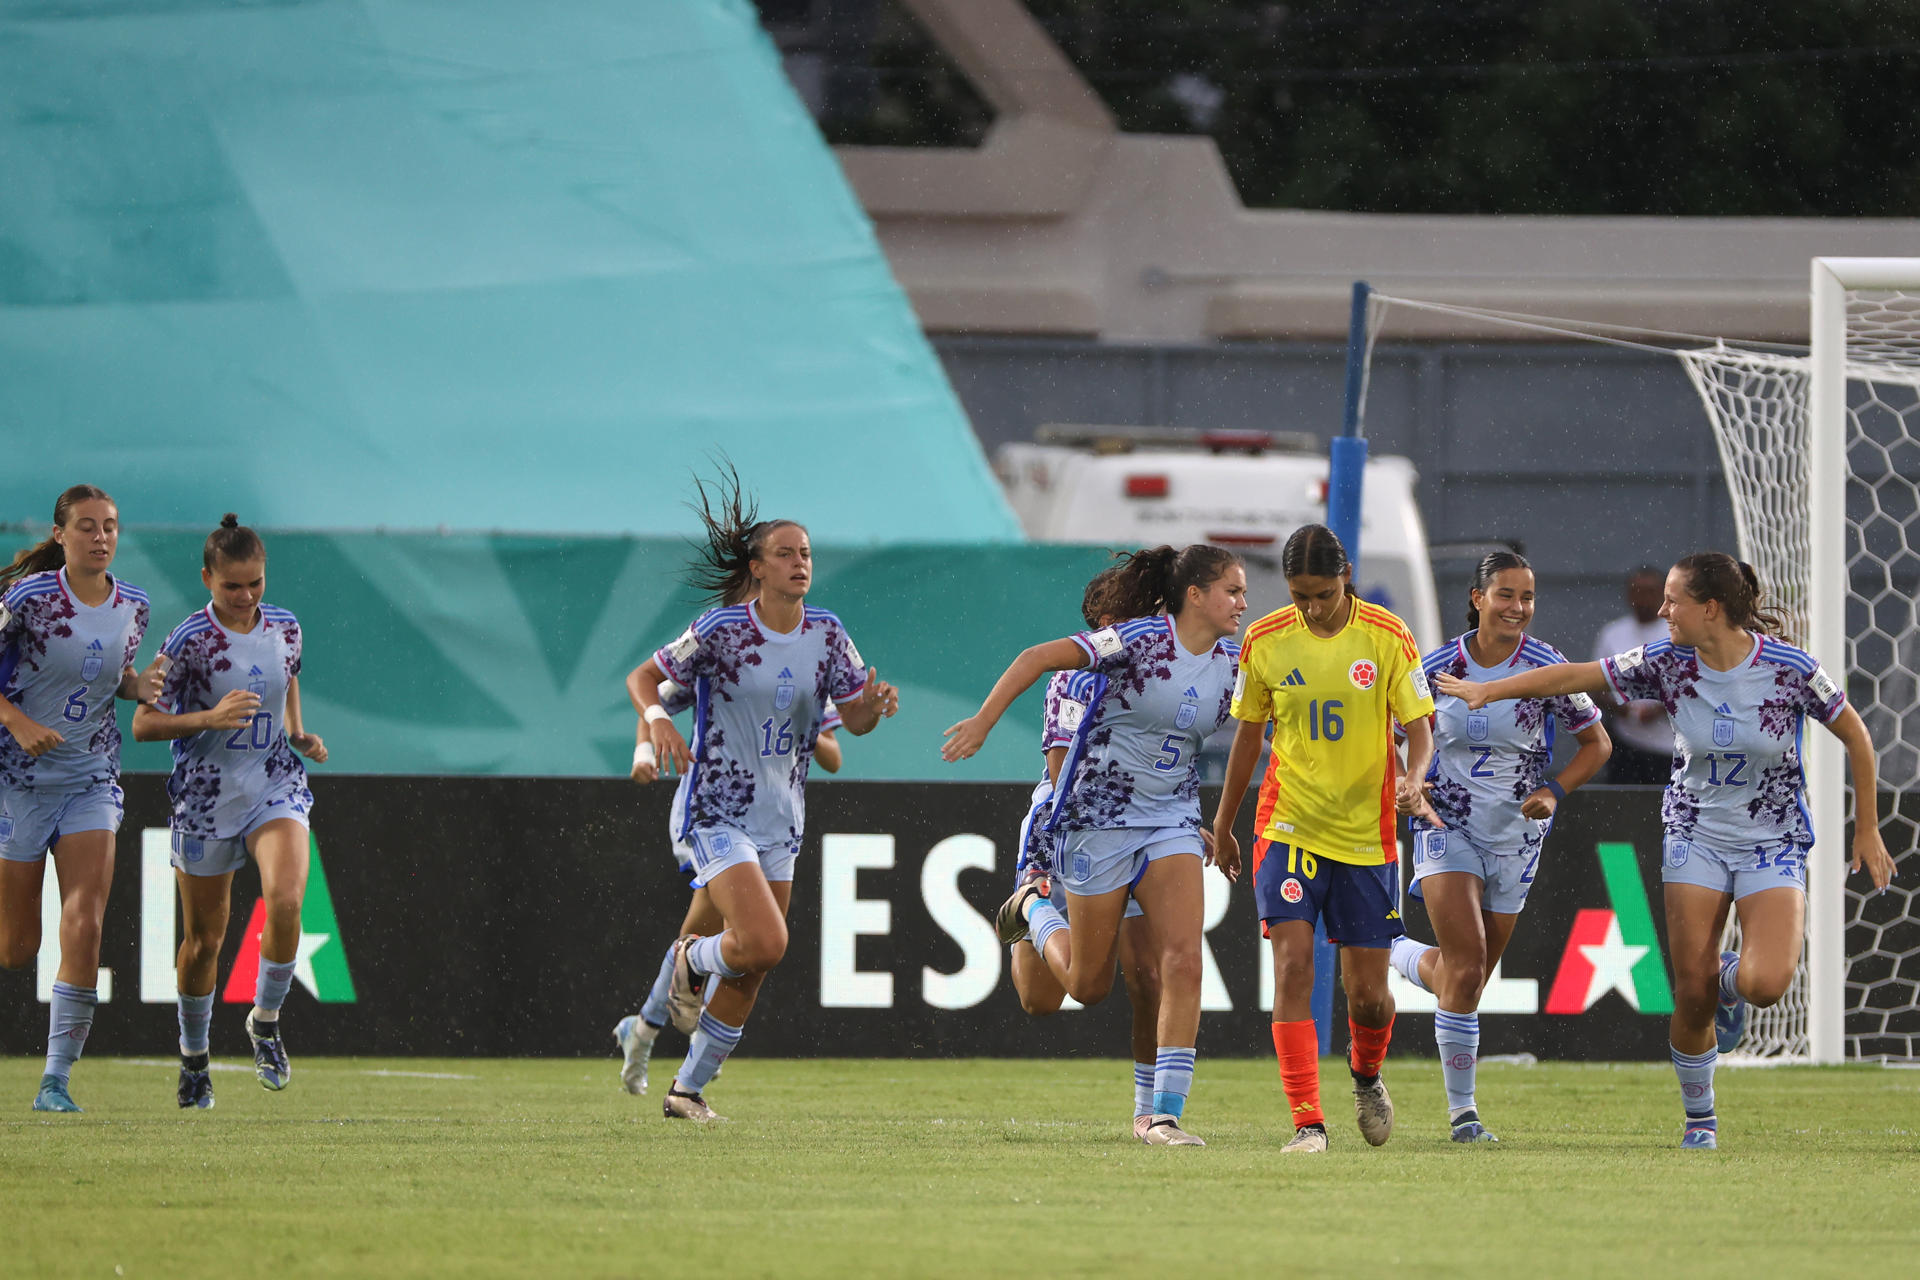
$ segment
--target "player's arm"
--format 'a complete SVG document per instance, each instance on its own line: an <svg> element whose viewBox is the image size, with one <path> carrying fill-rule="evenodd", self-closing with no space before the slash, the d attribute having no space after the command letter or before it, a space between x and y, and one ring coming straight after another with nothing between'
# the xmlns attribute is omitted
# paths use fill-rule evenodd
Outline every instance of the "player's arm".
<svg viewBox="0 0 1920 1280"><path fill-rule="evenodd" d="M942 758L950 762L968 758L977 753L992 729L1011 704L1043 675L1050 671L1083 669L1091 664L1088 651L1073 638L1062 638L1030 647L1019 655L1000 677L976 714L951 726L945 732Z"/></svg>
<svg viewBox="0 0 1920 1280"><path fill-rule="evenodd" d="M1059 746L1048 749L1045 753L1046 768L1050 784L1057 787L1059 775L1069 748L1065 746Z"/></svg>
<svg viewBox="0 0 1920 1280"><path fill-rule="evenodd" d="M138 671L131 665L125 667L115 693L118 698L143 704L152 704L159 699L170 662L164 652L157 652L154 658L146 668Z"/></svg>
<svg viewBox="0 0 1920 1280"><path fill-rule="evenodd" d="M817 734L814 745L812 759L828 773L838 773L843 761L842 748L832 730L822 730Z"/></svg>
<svg viewBox="0 0 1920 1280"><path fill-rule="evenodd" d="M1426 794L1425 780L1432 764L1435 747L1431 715L1418 715L1401 727L1406 746L1406 762L1404 770L1396 781L1396 811L1403 815L1419 817L1437 829L1446 826L1432 809Z"/></svg>
<svg viewBox="0 0 1920 1280"><path fill-rule="evenodd" d="M1212 825L1212 852L1210 860L1231 881L1237 880L1241 865L1240 851L1232 828L1257 766L1265 734L1265 722L1239 720L1229 754L1220 800Z"/></svg>
<svg viewBox="0 0 1920 1280"><path fill-rule="evenodd" d="M1552 817L1560 800L1592 779L1611 756L1612 741L1602 725L1597 721L1574 734L1580 746L1564 770L1531 793L1522 801L1521 811L1523 816L1533 819Z"/></svg>
<svg viewBox="0 0 1920 1280"><path fill-rule="evenodd" d="M666 764L671 771L685 772L692 761L686 743L672 723L670 715L662 705L659 687L668 677L663 673L654 657L650 657L626 676L625 686L639 718L633 776L638 780L649 781L658 774L657 760ZM646 779L640 777L642 771L651 771Z"/></svg>
<svg viewBox="0 0 1920 1280"><path fill-rule="evenodd" d="M877 668L868 668L865 680L857 696L850 699L835 698L834 703L842 721L842 725L851 735L862 736L872 731L883 717L892 717L898 711L899 699L897 687L879 678Z"/></svg>
<svg viewBox="0 0 1920 1280"><path fill-rule="evenodd" d="M1851 771L1856 808L1856 830L1849 871L1858 871L1865 865L1877 890L1885 890L1894 874L1893 862L1879 831L1880 816L1877 792L1877 764L1873 745L1861 717L1849 703L1826 727L1845 747Z"/></svg>
<svg viewBox="0 0 1920 1280"><path fill-rule="evenodd" d="M56 731L40 724L22 711L10 700L0 696L0 723L29 756L38 757L64 742L63 736Z"/></svg>
<svg viewBox="0 0 1920 1280"><path fill-rule="evenodd" d="M1461 698L1471 709L1478 710L1490 702L1604 691L1610 688L1602 662L1554 663L1487 682L1465 681L1444 673L1436 676L1436 686L1440 693Z"/></svg>
<svg viewBox="0 0 1920 1280"><path fill-rule="evenodd" d="M214 730L233 730L248 724L260 704L260 696L246 689L236 689L229 692L211 709L177 713L164 710L158 702L142 704L135 709L131 732L137 742L171 741ZM288 695L288 725L290 742L299 725L295 681L290 680Z"/></svg>
<svg viewBox="0 0 1920 1280"><path fill-rule="evenodd" d="M298 676L289 677L285 706L286 727L289 743L300 753L316 763L324 763L327 758L327 750L319 735L304 731L299 691Z"/></svg>

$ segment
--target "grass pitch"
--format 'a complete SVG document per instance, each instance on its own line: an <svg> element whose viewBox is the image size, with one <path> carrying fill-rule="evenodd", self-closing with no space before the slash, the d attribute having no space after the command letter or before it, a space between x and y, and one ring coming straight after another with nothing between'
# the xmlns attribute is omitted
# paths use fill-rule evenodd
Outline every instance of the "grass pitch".
<svg viewBox="0 0 1920 1280"><path fill-rule="evenodd" d="M1343 1064L1322 1064L1334 1145L1325 1158L1279 1158L1286 1114L1272 1062L1202 1060L1187 1121L1208 1149L1144 1148L1130 1139L1131 1066L1117 1061L733 1061L708 1096L732 1121L705 1130L661 1119L657 1098L677 1058L664 1047L652 1094L632 1099L617 1087L617 1061L296 1059L293 1088L271 1096L240 1071L217 1072L214 1111L179 1113L170 1062L84 1059L73 1083L85 1116L46 1117L29 1112L39 1059L0 1059L0 1220L0 1272L8 1276L570 1276L1055 1275L1462 1276L1912 1276L1920 1227L1920 1073L1872 1068L1724 1070L1718 1079L1723 1149L1681 1153L1677 1089L1665 1065L1484 1066L1479 1097L1499 1147L1456 1147L1447 1140L1438 1066L1414 1055L1389 1061L1399 1126L1386 1148L1368 1149L1353 1126Z"/></svg>

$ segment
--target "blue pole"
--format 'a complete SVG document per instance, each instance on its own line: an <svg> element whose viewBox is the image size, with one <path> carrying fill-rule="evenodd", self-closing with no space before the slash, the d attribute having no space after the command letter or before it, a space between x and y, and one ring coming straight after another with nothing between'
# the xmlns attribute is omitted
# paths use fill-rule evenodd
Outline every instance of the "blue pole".
<svg viewBox="0 0 1920 1280"><path fill-rule="evenodd" d="M1361 507L1367 444L1361 432L1360 414L1366 350L1368 303L1372 290L1365 281L1356 281L1353 288L1347 357L1345 399L1341 434L1331 440L1327 522L1347 550L1350 562L1357 566L1360 555Z"/></svg>

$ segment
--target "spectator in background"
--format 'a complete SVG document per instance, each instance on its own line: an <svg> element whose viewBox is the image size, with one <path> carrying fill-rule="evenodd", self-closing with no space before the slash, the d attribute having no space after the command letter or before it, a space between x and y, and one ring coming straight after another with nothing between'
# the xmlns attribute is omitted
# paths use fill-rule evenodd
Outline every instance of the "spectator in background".
<svg viewBox="0 0 1920 1280"><path fill-rule="evenodd" d="M1672 771L1673 733L1664 707L1659 701L1637 700L1621 704L1604 693L1595 698L1606 710L1614 746L1611 758L1597 781L1612 784L1667 785ZM1595 660L1623 653L1640 646L1669 638L1667 623L1658 615L1663 601L1665 574L1658 569L1643 566L1634 570L1626 582L1626 600L1631 612L1606 624L1599 633L1595 645Z"/></svg>

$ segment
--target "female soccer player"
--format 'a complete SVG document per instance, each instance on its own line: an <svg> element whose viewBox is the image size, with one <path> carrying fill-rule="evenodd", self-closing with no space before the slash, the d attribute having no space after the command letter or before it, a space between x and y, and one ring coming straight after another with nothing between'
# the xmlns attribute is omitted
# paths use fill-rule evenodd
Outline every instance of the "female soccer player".
<svg viewBox="0 0 1920 1280"><path fill-rule="evenodd" d="M1088 672L1056 672L1049 681L1045 696L1042 741L1045 766L1019 833L1016 860L1016 887L1053 873L1053 837L1045 828L1059 774L1078 727L1089 711L1084 686L1094 678ZM1121 922L1117 946L1119 969L1130 1000L1134 1070L1134 1135L1143 1140L1152 1121L1160 994L1158 958L1149 923L1139 902L1129 897ZM1044 1017L1059 1011L1067 991L1029 939L1011 944L1010 975L1025 1012ZM1091 631L1106 628L1122 620L1110 602L1120 570L1111 567L1092 578L1083 594L1083 617Z"/></svg>
<svg viewBox="0 0 1920 1280"><path fill-rule="evenodd" d="M708 610L681 636L644 663L632 684L659 761L689 775L678 833L693 852L695 886L706 888L726 927L715 935L677 941L669 997L671 1021L692 1037L689 1051L662 1104L665 1116L707 1122L718 1118L700 1092L737 1044L764 977L784 957L793 871L804 827L804 785L815 736L829 700L836 704L847 732L862 736L898 707L897 691L863 666L838 617L805 604L813 570L806 528L791 520L757 521L734 476L723 482L718 513L701 485L699 511L709 539L693 583L721 601L745 594L749 583L757 584L757 600ZM690 751L660 700L660 685L669 679L694 691L695 746ZM703 1010L701 988L713 973L722 979Z"/></svg>
<svg viewBox="0 0 1920 1280"><path fill-rule="evenodd" d="M1071 906L1070 921L1050 902L1050 879L1038 877L1020 886L1000 911L996 927L1007 944L1027 936L1065 990L1084 1005L1103 999L1112 986L1118 934L1129 893L1141 903L1160 954L1161 995L1158 1020L1153 1112L1141 1140L1153 1145L1205 1145L1179 1125L1192 1081L1199 1015L1205 842L1202 835L1195 756L1206 737L1224 723L1231 698L1236 630L1245 606L1245 572L1237 556L1217 547L1194 545L1179 551L1169 545L1126 555L1112 609L1127 622L1030 647L1004 672L977 714L948 728L942 756L951 762L974 755L1007 707L1046 671L1090 669L1085 700L1089 710L1076 729L1046 823L1056 835L1055 866Z"/></svg>
<svg viewBox="0 0 1920 1280"><path fill-rule="evenodd" d="M1350 1063L1359 1128L1370 1145L1382 1145L1391 1134L1394 1107L1379 1073L1391 1039L1394 1009L1387 983L1388 946L1400 935L1394 813L1429 812L1418 785L1432 758L1431 695L1411 634L1402 619L1353 595L1349 562L1338 537L1323 525L1296 529L1283 547L1281 564L1293 603L1249 626L1240 653L1240 683L1231 712L1239 719L1213 829L1215 861L1231 879L1238 879L1241 856L1231 827L1253 774L1269 719L1273 723L1271 761L1261 798L1268 815L1252 853L1256 906L1272 948L1275 973L1274 1044L1295 1131L1283 1152L1324 1153L1328 1139L1319 1091L1317 1031L1311 1015L1315 923L1324 918L1329 939L1338 945L1351 1034ZM1408 773L1398 776L1393 720L1406 726Z"/></svg>
<svg viewBox="0 0 1920 1280"><path fill-rule="evenodd" d="M1851 870L1866 868L1878 888L1889 883L1894 867L1880 836L1874 750L1869 735L1839 686L1811 656L1780 639L1781 621L1762 604L1760 583L1751 567L1722 553L1706 552L1685 556L1667 574L1661 611L1672 637L1591 663L1552 665L1485 682L1440 677L1440 689L1476 710L1490 702L1609 690L1618 700L1660 700L1676 732L1676 760L1662 804L1664 895L1676 996L1669 1037L1685 1113L1681 1147L1707 1150L1718 1146L1713 1079L1719 1053L1737 1045L1749 1004L1769 1007L1785 993L1800 958L1804 929L1806 856L1814 837L1805 803L1799 741L1809 714L1840 739L1848 754L1858 812ZM1741 953L1719 953L1718 944L1730 907L1737 911L1744 939Z"/></svg>
<svg viewBox="0 0 1920 1280"><path fill-rule="evenodd" d="M181 1061L176 1100L181 1108L212 1108L209 1037L218 955L227 931L232 877L250 853L258 866L266 911L254 1005L246 1021L258 1080L268 1091L285 1089L291 1075L279 1014L295 973L309 860L308 822L314 801L298 753L318 763L328 758L321 737L304 731L298 685L303 641L295 615L263 601L267 553L259 536L230 512L204 542L202 579L211 603L176 626L161 648L170 664L160 699L135 713L133 729L137 741L171 741L174 766L167 787L172 804L171 846L184 927L176 962Z"/></svg>
<svg viewBox="0 0 1920 1280"><path fill-rule="evenodd" d="M0 577L0 779L0 967L19 968L33 962L40 947L44 861L51 850L61 894L59 966L50 1002L48 1051L33 1110L78 1113L67 1086L93 1022L103 914L113 872L115 835L124 811L119 776L120 736L113 699L149 700L158 694L161 671L157 663L136 676L133 665L149 619L147 596L110 573L120 529L116 504L94 486L76 485L58 495L50 537L16 556Z"/></svg>
<svg viewBox="0 0 1920 1280"><path fill-rule="evenodd" d="M622 1017L613 1030L615 1042L622 1052L621 1083L628 1093L644 1096L648 1086L648 1068L655 1041L670 1019L669 997L676 945L669 942L653 984L638 1014ZM725 925L706 887L696 887L676 937L706 936L720 932ZM812 761L829 773L838 773L842 762L841 747L833 732L842 725L837 709L830 700L815 739ZM696 873L693 851L677 834L685 803L688 775L682 772L675 792L669 822L669 845L680 873L692 883ZM630 776L635 783L651 783L661 775L648 732L651 724L642 716L638 722L639 737ZM693 706L692 693L671 681L659 685L660 705L671 715L677 715ZM634 686L639 667L628 675L627 687L638 708Z"/></svg>
<svg viewBox="0 0 1920 1280"><path fill-rule="evenodd" d="M1413 894L1423 897L1439 943L1436 948L1402 936L1392 943L1391 962L1411 983L1438 996L1435 1030L1455 1143L1498 1141L1481 1123L1474 1091L1479 1044L1478 1002L1488 977L1501 958L1535 878L1543 843L1559 801L1593 777L1612 749L1594 702L1584 694L1503 703L1498 711L1469 711L1458 698L1436 697L1436 754L1424 786L1440 825L1415 820ZM1495 551L1480 561L1470 590L1469 631L1426 655L1421 664L1430 680L1438 674L1479 681L1567 661L1555 648L1525 633L1535 613L1535 581L1527 559L1511 551ZM1579 741L1579 749L1556 779L1550 777L1555 722Z"/></svg>

